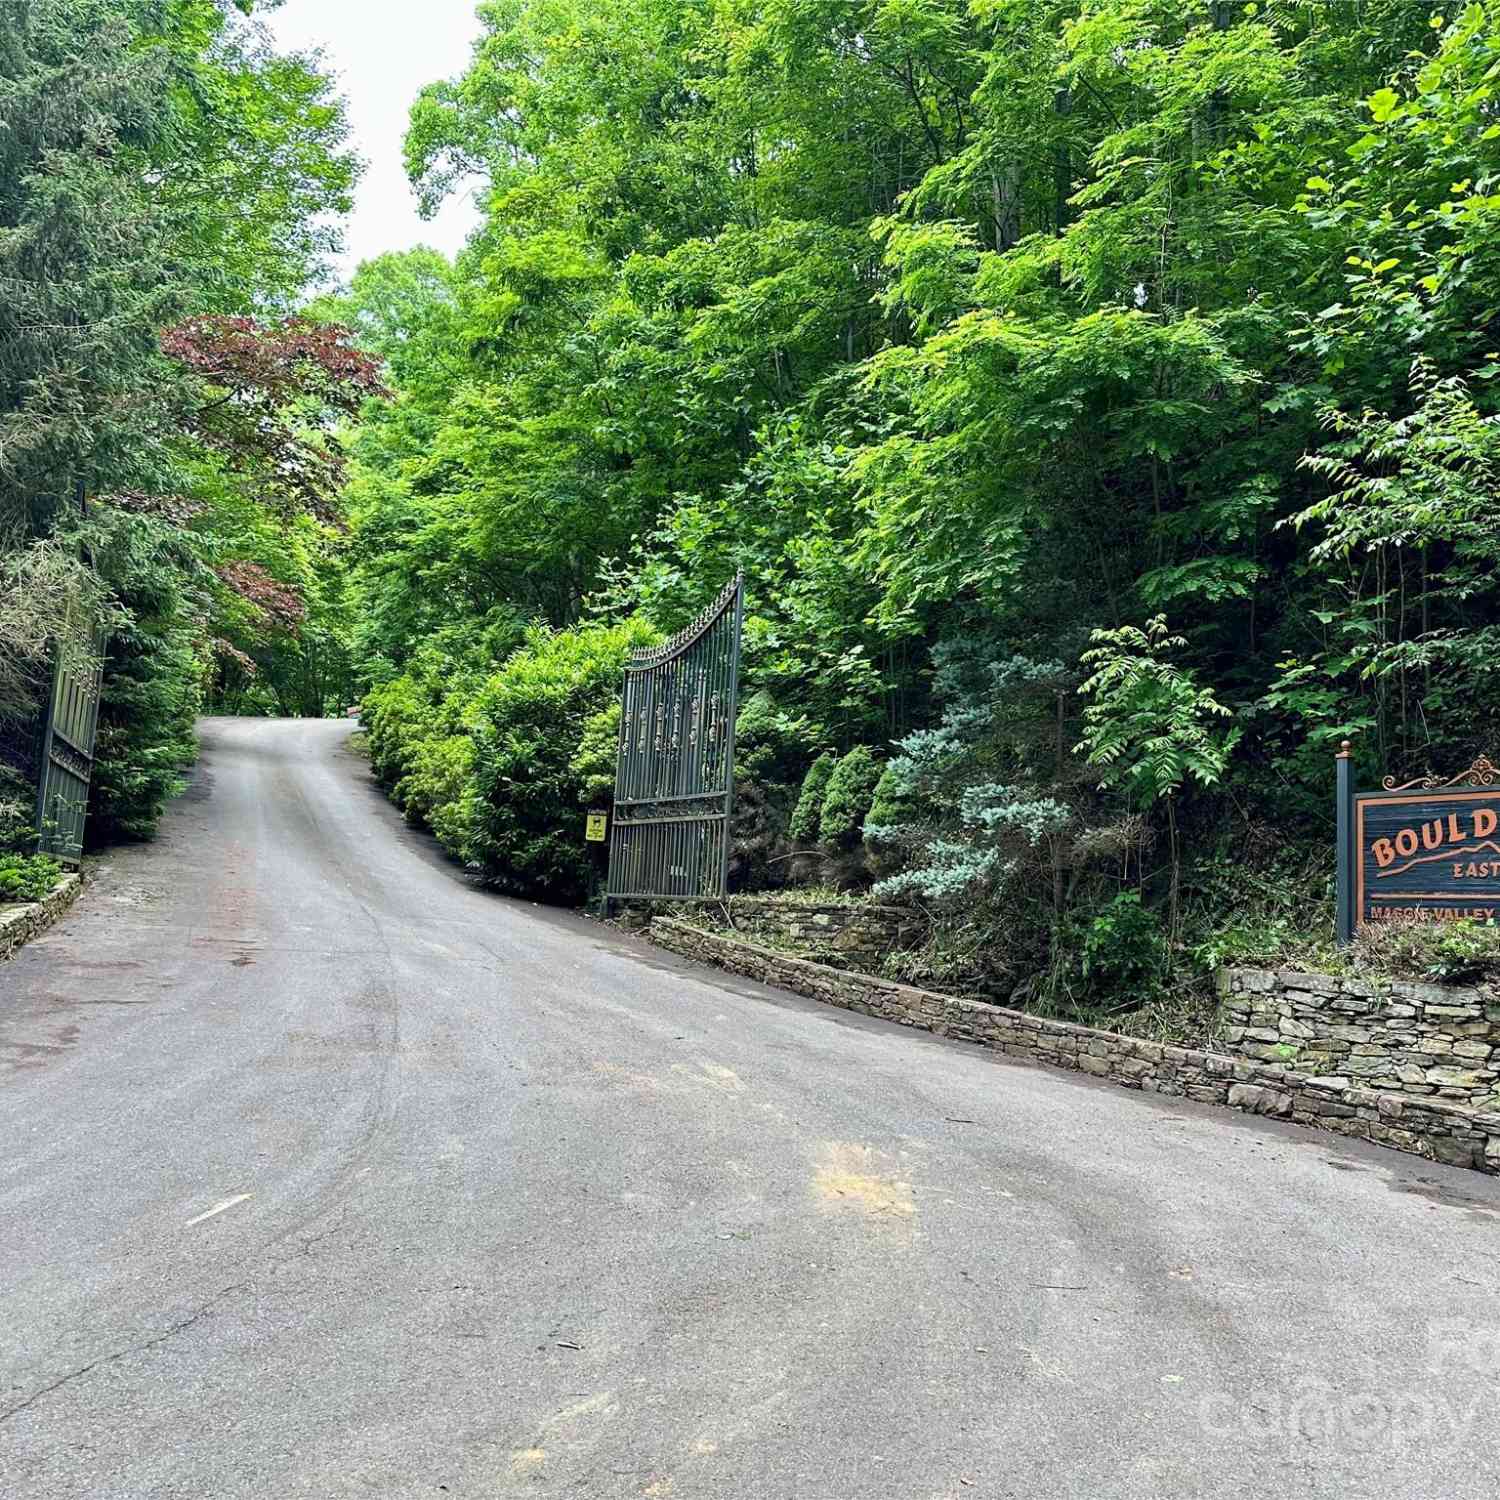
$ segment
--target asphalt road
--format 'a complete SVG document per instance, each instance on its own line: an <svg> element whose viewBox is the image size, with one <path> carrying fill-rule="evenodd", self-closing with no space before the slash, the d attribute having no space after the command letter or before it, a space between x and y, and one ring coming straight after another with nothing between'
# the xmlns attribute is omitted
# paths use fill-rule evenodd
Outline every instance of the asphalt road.
<svg viewBox="0 0 1500 1500"><path fill-rule="evenodd" d="M1452 1500L1500 1485L1500 1439L1492 1414L1500 1372L1500 1187L1490 1179L1279 1125L1051 1074L695 969L591 922L476 891L381 800L338 722L207 721L203 766L155 845L115 854L69 917L0 971L0 1493L10 1500L129 1497L554 1496L841 1500L1268 1495Z"/></svg>

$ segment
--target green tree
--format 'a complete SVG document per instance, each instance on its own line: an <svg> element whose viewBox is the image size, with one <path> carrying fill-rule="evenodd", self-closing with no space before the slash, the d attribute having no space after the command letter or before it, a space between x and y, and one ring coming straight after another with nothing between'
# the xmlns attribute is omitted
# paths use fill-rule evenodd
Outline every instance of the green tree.
<svg viewBox="0 0 1500 1500"><path fill-rule="evenodd" d="M1215 728L1215 721L1231 718L1233 713L1170 656L1187 645L1186 639L1168 633L1165 617L1157 615L1142 628L1131 626L1093 631L1093 647L1082 655L1082 664L1093 672L1078 690L1086 700L1082 744L1089 764L1100 768L1107 784L1118 786L1132 806L1144 812L1164 804L1167 816L1171 865L1170 920L1174 933L1178 924L1181 857L1178 843L1176 797L1192 783L1205 790L1219 783L1243 731L1237 726Z"/></svg>
<svg viewBox="0 0 1500 1500"><path fill-rule="evenodd" d="M482 193L484 222L454 264L423 250L373 263L319 313L363 330L395 393L363 408L348 489L354 668L390 720L413 806L499 807L483 761L457 749L480 681L504 674L522 621L573 634L642 617L666 632L685 624L738 568L748 580L743 684L766 736L742 755L756 820L755 878L787 869L783 803L814 747L894 744L868 837L888 892L927 899L963 929L967 954L998 944L1053 976L1152 969L1162 907L1182 937L1185 870L1221 830L1276 823L1289 840L1323 838L1329 735L1362 732L1372 755L1417 769L1479 747L1493 648L1495 214L1500 146L1491 99L1500 13L1493 0L1322 0L1240 5L1217 0L912 0L902 3L503 0L486 6L471 67L426 91L411 114L407 165L429 207L463 184ZM573 751L552 831L578 788L608 788L610 706L601 699ZM998 964L982 981L1008 994L1019 974ZM1141 902L1114 900L1133 866Z"/></svg>
<svg viewBox="0 0 1500 1500"><path fill-rule="evenodd" d="M326 75L309 59L274 56L240 0L16 0L0 35L0 273L7 290L0 316L0 563L16 592L0 615L0 710L22 725L35 710L47 640L82 653L101 614L110 634L96 782L96 836L148 834L192 752L191 719L203 685L212 612L238 559L231 538L215 533L216 502L238 485L241 499L289 484L305 504L320 423L308 403L337 408L336 390L279 390L255 410L257 432L286 438L274 455L263 442L253 477L224 436L267 387L226 382L234 412L202 403L185 344L162 346L162 334L235 315L247 329L262 308L283 315L332 250L357 164L346 149L343 110ZM295 435L278 419L299 402Z"/></svg>

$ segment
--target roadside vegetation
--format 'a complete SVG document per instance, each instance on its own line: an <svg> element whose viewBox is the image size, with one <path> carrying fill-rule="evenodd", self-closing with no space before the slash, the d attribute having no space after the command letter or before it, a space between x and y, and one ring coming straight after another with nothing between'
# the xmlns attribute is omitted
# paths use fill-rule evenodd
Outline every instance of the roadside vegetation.
<svg viewBox="0 0 1500 1500"><path fill-rule="evenodd" d="M0 497L43 630L0 636L0 694L24 695L36 645L97 599L112 623L100 832L147 834L187 755L195 711L326 713L360 697L374 771L409 816L497 888L572 902L594 881L582 815L609 802L620 668L629 649L679 629L741 568L748 593L733 879L740 890L822 885L928 910L932 941L903 959L910 978L1062 1013L1195 1026L1218 966L1317 953L1332 930L1333 751L1351 738L1360 779L1463 768L1492 742L1500 625L1500 430L1496 426L1500 13L1496 0L731 0L510 0L481 7L484 30L467 73L427 88L411 113L406 162L425 202L478 190L486 217L456 263L423 248L365 263L344 288L318 282L354 174L338 102L315 60L275 58L235 6L36 0L0 64L9 97L67 87L96 139L42 111L0 145L0 254L27 295L1 313ZM85 309L91 379L77 385L46 297ZM1409 969L1447 962L1422 951L1489 942L1486 935L1407 936Z"/></svg>
<svg viewBox="0 0 1500 1500"><path fill-rule="evenodd" d="M63 870L59 863L47 856L37 854L25 855L10 853L0 853L0 905L42 901L62 879Z"/></svg>
<svg viewBox="0 0 1500 1500"><path fill-rule="evenodd" d="M98 756L88 831L95 842L149 836L194 753L193 720L207 706L320 713L352 693L338 501L343 466L334 427L381 387L376 364L337 330L297 315L331 250L357 172L336 90L315 59L277 56L241 5L213 0L17 0L0 23L0 559L0 803L20 807L0 836L13 849L28 842L36 717L55 649L84 659L96 652L96 621L106 635Z"/></svg>
<svg viewBox="0 0 1500 1500"><path fill-rule="evenodd" d="M1069 1014L1203 1016L1215 967L1327 951L1332 927L1333 751L1352 738L1360 776L1461 768L1490 745L1496 636L1495 230L1500 13L1493 4L1302 0L1294 4L1048 0L727 6L517 2L492 9L469 73L430 88L412 113L408 165L431 200L478 181L489 191L486 224L455 266L421 251L366 265L334 310L386 358L396 397L367 411L348 488L357 643L377 772L480 874L512 888L523 865L426 805L427 765L444 767L443 809L503 798L521 740L494 707L521 621L581 644L617 621L677 629L741 566L749 595L734 881L743 890L821 882L930 910L933 940L902 960L906 977ZM608 801L603 775L555 788L554 838L576 849L585 806ZM549 758L576 757L577 718L561 717Z"/></svg>

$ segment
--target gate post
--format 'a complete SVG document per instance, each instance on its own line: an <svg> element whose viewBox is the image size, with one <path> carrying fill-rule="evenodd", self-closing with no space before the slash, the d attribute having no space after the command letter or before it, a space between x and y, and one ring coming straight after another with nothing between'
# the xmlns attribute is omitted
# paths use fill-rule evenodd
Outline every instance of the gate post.
<svg viewBox="0 0 1500 1500"><path fill-rule="evenodd" d="M1336 756L1336 941L1339 946L1347 946L1352 942L1355 924L1353 882L1352 777L1349 740L1344 740Z"/></svg>
<svg viewBox="0 0 1500 1500"><path fill-rule="evenodd" d="M43 718L37 765L37 783L35 809L35 824L38 853L47 852L48 835L46 827L47 807L51 782L50 768L54 741L55 713L61 667L61 651L55 642L51 648L51 672Z"/></svg>
<svg viewBox="0 0 1500 1500"><path fill-rule="evenodd" d="M735 759L738 700L738 681L743 623L743 571L737 573L734 582L733 627L733 647L730 660L729 706L725 748L726 765L725 796L725 814L722 830L721 868L718 893L721 898L727 894L728 873L732 838L732 823L735 795Z"/></svg>

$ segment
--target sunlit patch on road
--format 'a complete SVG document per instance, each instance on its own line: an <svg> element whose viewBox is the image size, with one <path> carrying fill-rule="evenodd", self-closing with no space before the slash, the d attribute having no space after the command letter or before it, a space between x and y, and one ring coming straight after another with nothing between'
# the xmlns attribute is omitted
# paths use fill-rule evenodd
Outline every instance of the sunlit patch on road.
<svg viewBox="0 0 1500 1500"><path fill-rule="evenodd" d="M814 1192L825 1207L850 1210L870 1218L909 1219L917 1213L911 1184L894 1176L885 1164L890 1160L872 1148L851 1143L829 1142L825 1146L813 1179Z"/></svg>

